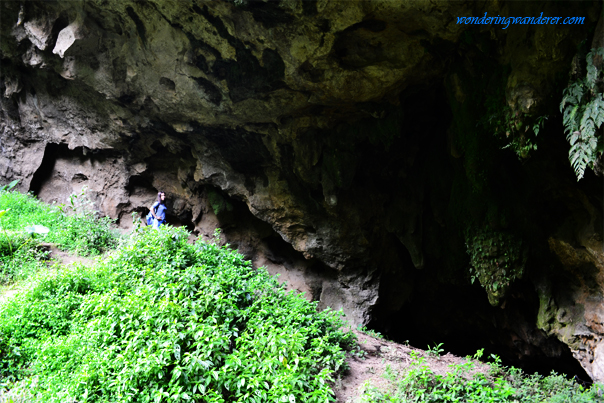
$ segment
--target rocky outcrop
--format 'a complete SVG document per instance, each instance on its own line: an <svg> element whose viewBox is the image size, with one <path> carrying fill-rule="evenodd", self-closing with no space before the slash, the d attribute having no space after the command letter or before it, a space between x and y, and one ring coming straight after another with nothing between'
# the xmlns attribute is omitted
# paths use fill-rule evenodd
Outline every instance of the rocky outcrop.
<svg viewBox="0 0 604 403"><path fill-rule="evenodd" d="M21 190L34 190L43 200L64 202L67 195L86 186L97 208L128 229L132 212L144 213L159 188L168 194L170 221L208 238L220 226L225 237L258 265L264 265L324 307L343 308L354 324L401 322L427 294L438 298L439 290L473 290L484 294L485 310L462 319L444 318L437 328L447 329L454 319L470 327L504 307L506 324L521 316L523 326L503 326L512 335L498 343L513 357L532 355L555 358L564 353L556 339L568 345L594 379L604 379L599 370L603 332L598 320L601 290L602 256L595 253L602 238L597 222L601 186L593 177L576 186L567 163L564 136L554 115L539 136L539 151L518 161L484 123L501 108L535 117L552 113L579 43L589 37L601 10L598 2L561 3L499 2L415 2L247 1L239 5L230 1L90 1L84 2L3 2L1 18L1 70L0 176L6 180L20 178ZM520 289L534 292L528 317L514 302L515 282L491 292L491 307L483 290L470 284L467 235L498 231L507 239L518 239L524 249L514 259ZM456 17L483 14L514 16L586 16L584 26L516 25L510 27L457 25ZM497 270L500 251L495 251L488 269L504 282L507 274ZM584 232L573 216L592 216L592 229ZM586 326L562 326L568 314ZM579 280L571 288L564 287L566 275ZM554 276L542 267L542 261L552 262ZM478 337L478 343L492 343L488 337Z"/></svg>

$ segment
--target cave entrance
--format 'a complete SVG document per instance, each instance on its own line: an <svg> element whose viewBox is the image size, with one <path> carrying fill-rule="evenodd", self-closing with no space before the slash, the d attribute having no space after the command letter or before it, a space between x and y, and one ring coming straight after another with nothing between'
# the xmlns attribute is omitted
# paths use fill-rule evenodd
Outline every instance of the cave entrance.
<svg viewBox="0 0 604 403"><path fill-rule="evenodd" d="M387 338L400 343L407 343L417 348L426 349L442 342L444 350L458 356L471 356L484 347L484 359L493 354L501 357L503 365L517 367L528 373L548 375L553 371L574 377L583 382L590 382L590 378L572 354L568 346L553 337L547 337L545 333L535 327L539 303L534 287L527 281L518 281L511 290L503 308L490 306L486 293L479 285L441 283L430 267L420 271L414 268L408 252L402 245L397 252L403 261L405 281L412 290L399 310L393 311L387 304L393 299L384 293L400 292L401 288L392 286L393 281L386 279L389 285L380 287L380 302L374 308L372 320L367 327L383 334Z"/></svg>

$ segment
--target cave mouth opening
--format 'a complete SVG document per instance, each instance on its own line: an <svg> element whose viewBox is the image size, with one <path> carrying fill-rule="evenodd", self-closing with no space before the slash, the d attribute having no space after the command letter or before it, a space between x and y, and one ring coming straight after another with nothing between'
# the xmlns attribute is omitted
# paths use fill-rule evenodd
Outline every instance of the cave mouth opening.
<svg viewBox="0 0 604 403"><path fill-rule="evenodd" d="M492 362L491 353L500 356L503 366L520 368L527 374L536 373L547 377L552 371L574 377L586 384L591 382L585 370L575 358L567 345L536 327L539 301L534 285L527 279L514 282L502 307L494 307L489 304L486 291L478 283L471 285L468 279L469 263L462 228L468 222L477 221L481 226L486 222L490 202L493 210L502 211L519 197L518 184L535 174L531 169L538 169L539 156L533 159L533 165L522 165L514 153L493 153L497 168L490 173L488 192L473 200L465 194L468 178L466 159L455 147L450 135L453 118L452 108L446 101L446 92L441 86L405 92L406 97L401 96L401 108L405 111L404 132L390 147L393 156L414 156L413 163L407 166L403 158L392 158L390 171L403 171L407 177L384 176L383 188L394 189L396 184L407 184L398 194L392 191L389 196L405 201L411 199L414 182L410 179L419 166L422 170L423 199L417 201L417 222L421 222L416 233L425 263L423 270L416 269L409 251L399 238L411 234L407 220L384 237L385 248L380 254L393 257L382 264L378 303L373 307L372 318L366 327L398 343L408 342L413 347L424 349L443 343L444 350L458 356L473 356L479 349L484 349L483 359ZM375 168L366 169L368 181L376 184L376 172L388 162L388 152L375 157ZM531 194L533 205L541 205L541 194ZM411 215L401 207L392 217ZM528 234L541 223L536 221L532 227L520 228ZM513 212L525 221L531 218L519 210ZM500 147L493 142L486 145L498 151Z"/></svg>
<svg viewBox="0 0 604 403"><path fill-rule="evenodd" d="M519 280L511 288L503 308L490 306L485 290L478 284L455 284L440 282L434 268L429 266L422 270L415 269L408 251L401 244L397 251L403 263L401 281L397 286L394 276L388 274L380 289L380 300L374 308L371 321L366 328L382 333L386 338L399 343L406 343L417 348L426 349L442 343L443 350L462 357L473 356L479 349L484 349L483 359L492 363L491 354L499 356L504 366L521 368L525 373L547 376L553 371L577 379L583 384L591 384L591 379L580 364L573 356L568 346L552 336L548 337L544 332L536 327L539 299L534 287L529 281ZM392 311L392 301L402 297L387 294L400 293L404 289L408 290L403 305Z"/></svg>
<svg viewBox="0 0 604 403"><path fill-rule="evenodd" d="M480 324L469 324L464 331L449 332L434 328L424 328L416 322L394 329L386 324L373 320L368 324L367 328L381 333L388 339L399 343L403 343L424 350L442 343L441 347L444 351L461 357L472 356L480 349L484 349L482 361L493 362L491 354L499 356L503 366L520 368L527 374L538 374L544 376L550 375L552 371L576 379L582 384L591 384L591 379L580 364L573 356L569 347L553 337L546 338L542 347L556 351L556 357L548 357L542 354L530 355L521 355L520 350L525 343L519 342L516 335L510 331L507 335L508 344L504 344L499 341L494 343L489 334L497 329L485 330L479 330ZM409 309L414 310L413 304L409 304Z"/></svg>

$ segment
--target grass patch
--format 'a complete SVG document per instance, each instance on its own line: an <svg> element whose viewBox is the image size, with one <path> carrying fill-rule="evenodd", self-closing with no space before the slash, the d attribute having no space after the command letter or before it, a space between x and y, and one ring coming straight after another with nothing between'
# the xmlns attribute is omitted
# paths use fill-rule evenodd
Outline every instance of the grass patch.
<svg viewBox="0 0 604 403"><path fill-rule="evenodd" d="M601 402L604 390L602 385L595 384L587 389L574 381L556 373L544 377L538 374L527 375L517 368L507 368L501 365L497 356L495 363L490 363L490 370L484 371L469 356L463 364L450 365L450 370L445 374L437 374L428 365L425 358L420 356L415 352L411 352L412 362L405 370L399 372L387 367L383 375L387 382L385 386L378 388L369 384L365 385L364 392L359 400L364 403L443 402L473 402L478 403L503 402L516 403L527 402L576 403Z"/></svg>
<svg viewBox="0 0 604 403"><path fill-rule="evenodd" d="M112 221L106 217L99 218L92 212L86 209L83 202L87 200L84 193L78 196L72 195L70 207L49 205L38 200L30 194L24 194L12 191L0 190L0 210L5 212L0 218L0 282L8 282L24 278L46 265L43 261L45 254L39 251L37 247L40 241L55 243L59 248L83 255L99 255L117 245L118 237L116 233L112 228ZM49 228L49 233L43 236L27 233L26 228L33 225L39 225Z"/></svg>
<svg viewBox="0 0 604 403"><path fill-rule="evenodd" d="M340 314L328 311L316 312L316 305L293 293L287 293L265 270L255 270L239 253L211 244L187 244L188 233L182 229L163 227L158 231L144 228L137 231L108 258L92 267L74 266L55 273L44 272L34 277L26 290L0 307L0 379L11 380L13 389L22 388L33 402L179 402L192 401L215 402L325 402L333 400L330 383L333 374L345 364L344 349L354 344L354 335L340 330L344 323Z"/></svg>

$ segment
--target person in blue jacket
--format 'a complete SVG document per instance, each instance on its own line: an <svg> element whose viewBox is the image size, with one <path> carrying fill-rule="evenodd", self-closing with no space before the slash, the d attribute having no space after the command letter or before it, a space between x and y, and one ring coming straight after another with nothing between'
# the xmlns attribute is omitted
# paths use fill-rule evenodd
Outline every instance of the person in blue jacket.
<svg viewBox="0 0 604 403"><path fill-rule="evenodd" d="M153 218L152 222L153 228L158 229L160 225L165 223L166 212L167 208L165 204L165 192L159 192L157 201L154 203L150 209L150 216L147 216L149 220L151 215Z"/></svg>

